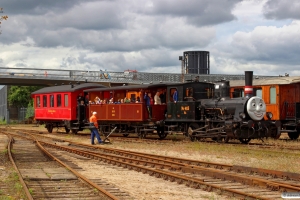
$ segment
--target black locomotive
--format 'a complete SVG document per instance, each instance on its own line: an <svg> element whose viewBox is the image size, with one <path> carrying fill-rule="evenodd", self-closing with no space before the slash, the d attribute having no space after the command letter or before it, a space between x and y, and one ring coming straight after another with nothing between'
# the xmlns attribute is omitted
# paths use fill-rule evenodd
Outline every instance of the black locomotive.
<svg viewBox="0 0 300 200"><path fill-rule="evenodd" d="M181 127L182 131L193 140L207 138L211 138L214 140L227 142L231 139L238 139L243 143L247 143L252 139L261 139L269 137L276 138L279 133L280 122L271 122L272 113L266 113L266 105L263 99L252 95L252 84L253 72L247 71L245 79L246 84L245 89L246 97L236 98L230 98L229 90L230 91L229 81L222 81L214 83L214 89L208 88L207 89L206 95L198 96L199 90L196 83L195 88L187 89L179 89L179 93L186 95L175 104L168 103L167 117L165 121L165 126L176 126ZM188 90L192 90L192 92L188 92Z"/></svg>

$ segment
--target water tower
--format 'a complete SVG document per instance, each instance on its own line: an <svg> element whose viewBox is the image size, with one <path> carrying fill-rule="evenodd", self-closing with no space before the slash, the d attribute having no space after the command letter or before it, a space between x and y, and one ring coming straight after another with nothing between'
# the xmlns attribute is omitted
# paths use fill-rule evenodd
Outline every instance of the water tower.
<svg viewBox="0 0 300 200"><path fill-rule="evenodd" d="M209 52L207 51L185 51L184 53L183 51L183 56L179 56L179 60L183 61L182 62L182 74L210 74L210 69Z"/></svg>

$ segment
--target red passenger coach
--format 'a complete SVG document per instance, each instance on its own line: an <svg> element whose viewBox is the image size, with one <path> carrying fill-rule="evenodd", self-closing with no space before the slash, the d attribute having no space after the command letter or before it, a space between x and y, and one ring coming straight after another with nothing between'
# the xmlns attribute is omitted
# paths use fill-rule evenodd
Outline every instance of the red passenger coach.
<svg viewBox="0 0 300 200"><path fill-rule="evenodd" d="M106 87L100 84L90 83L82 83L84 84L67 85L48 87L35 91L31 95L34 100L35 118L40 124L44 124L50 134L54 127L65 127L67 134L71 129L73 133L77 133L78 131L83 130L86 120L86 116L88 113L87 107L88 101L88 95L83 91L86 89Z"/></svg>
<svg viewBox="0 0 300 200"><path fill-rule="evenodd" d="M108 88L98 88L83 90L90 96L89 108L90 114L95 111L97 112L97 118L98 118L101 131L105 132L109 132L112 127L117 127L117 132L122 133L126 137L130 131L140 134L140 129L156 130L161 139L166 135L160 135L159 126L156 126L156 124L164 121L167 108L167 104L165 103L154 105L154 96L157 94L162 94L166 90L167 86L166 84L149 84L145 85L124 86L120 86ZM151 105L152 112L151 118L149 118L149 113L144 98L145 93L151 93L153 100L153 105Z"/></svg>

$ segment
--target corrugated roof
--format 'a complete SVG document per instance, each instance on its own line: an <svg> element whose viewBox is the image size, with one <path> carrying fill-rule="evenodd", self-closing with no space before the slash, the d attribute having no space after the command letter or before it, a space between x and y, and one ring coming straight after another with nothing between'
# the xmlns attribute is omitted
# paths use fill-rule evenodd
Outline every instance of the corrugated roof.
<svg viewBox="0 0 300 200"><path fill-rule="evenodd" d="M30 94L40 94L56 92L73 92L77 90L92 88L97 88L95 87L101 88L106 87L101 84L93 83L82 83L84 84L79 84L73 85L73 87L70 85L64 85L58 86L46 87L36 91Z"/></svg>
<svg viewBox="0 0 300 200"><path fill-rule="evenodd" d="M276 78L258 79L253 79L253 86L258 85L284 85L288 84L299 83L300 81L300 77L274 77ZM245 86L245 80L230 80L230 85L231 87L240 86Z"/></svg>

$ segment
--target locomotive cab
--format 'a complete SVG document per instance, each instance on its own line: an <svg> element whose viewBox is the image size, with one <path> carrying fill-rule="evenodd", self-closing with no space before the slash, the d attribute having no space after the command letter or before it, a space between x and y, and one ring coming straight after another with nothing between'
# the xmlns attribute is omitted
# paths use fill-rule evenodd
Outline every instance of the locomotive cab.
<svg viewBox="0 0 300 200"><path fill-rule="evenodd" d="M195 122L200 119L200 115L198 111L197 111L200 104L200 99L205 99L212 98L214 91L214 84L205 82L187 82L189 83L177 84L172 84L167 87L169 98L167 104L167 115L166 122L174 122L191 123ZM174 101L173 95L176 90L178 94L178 101Z"/></svg>

